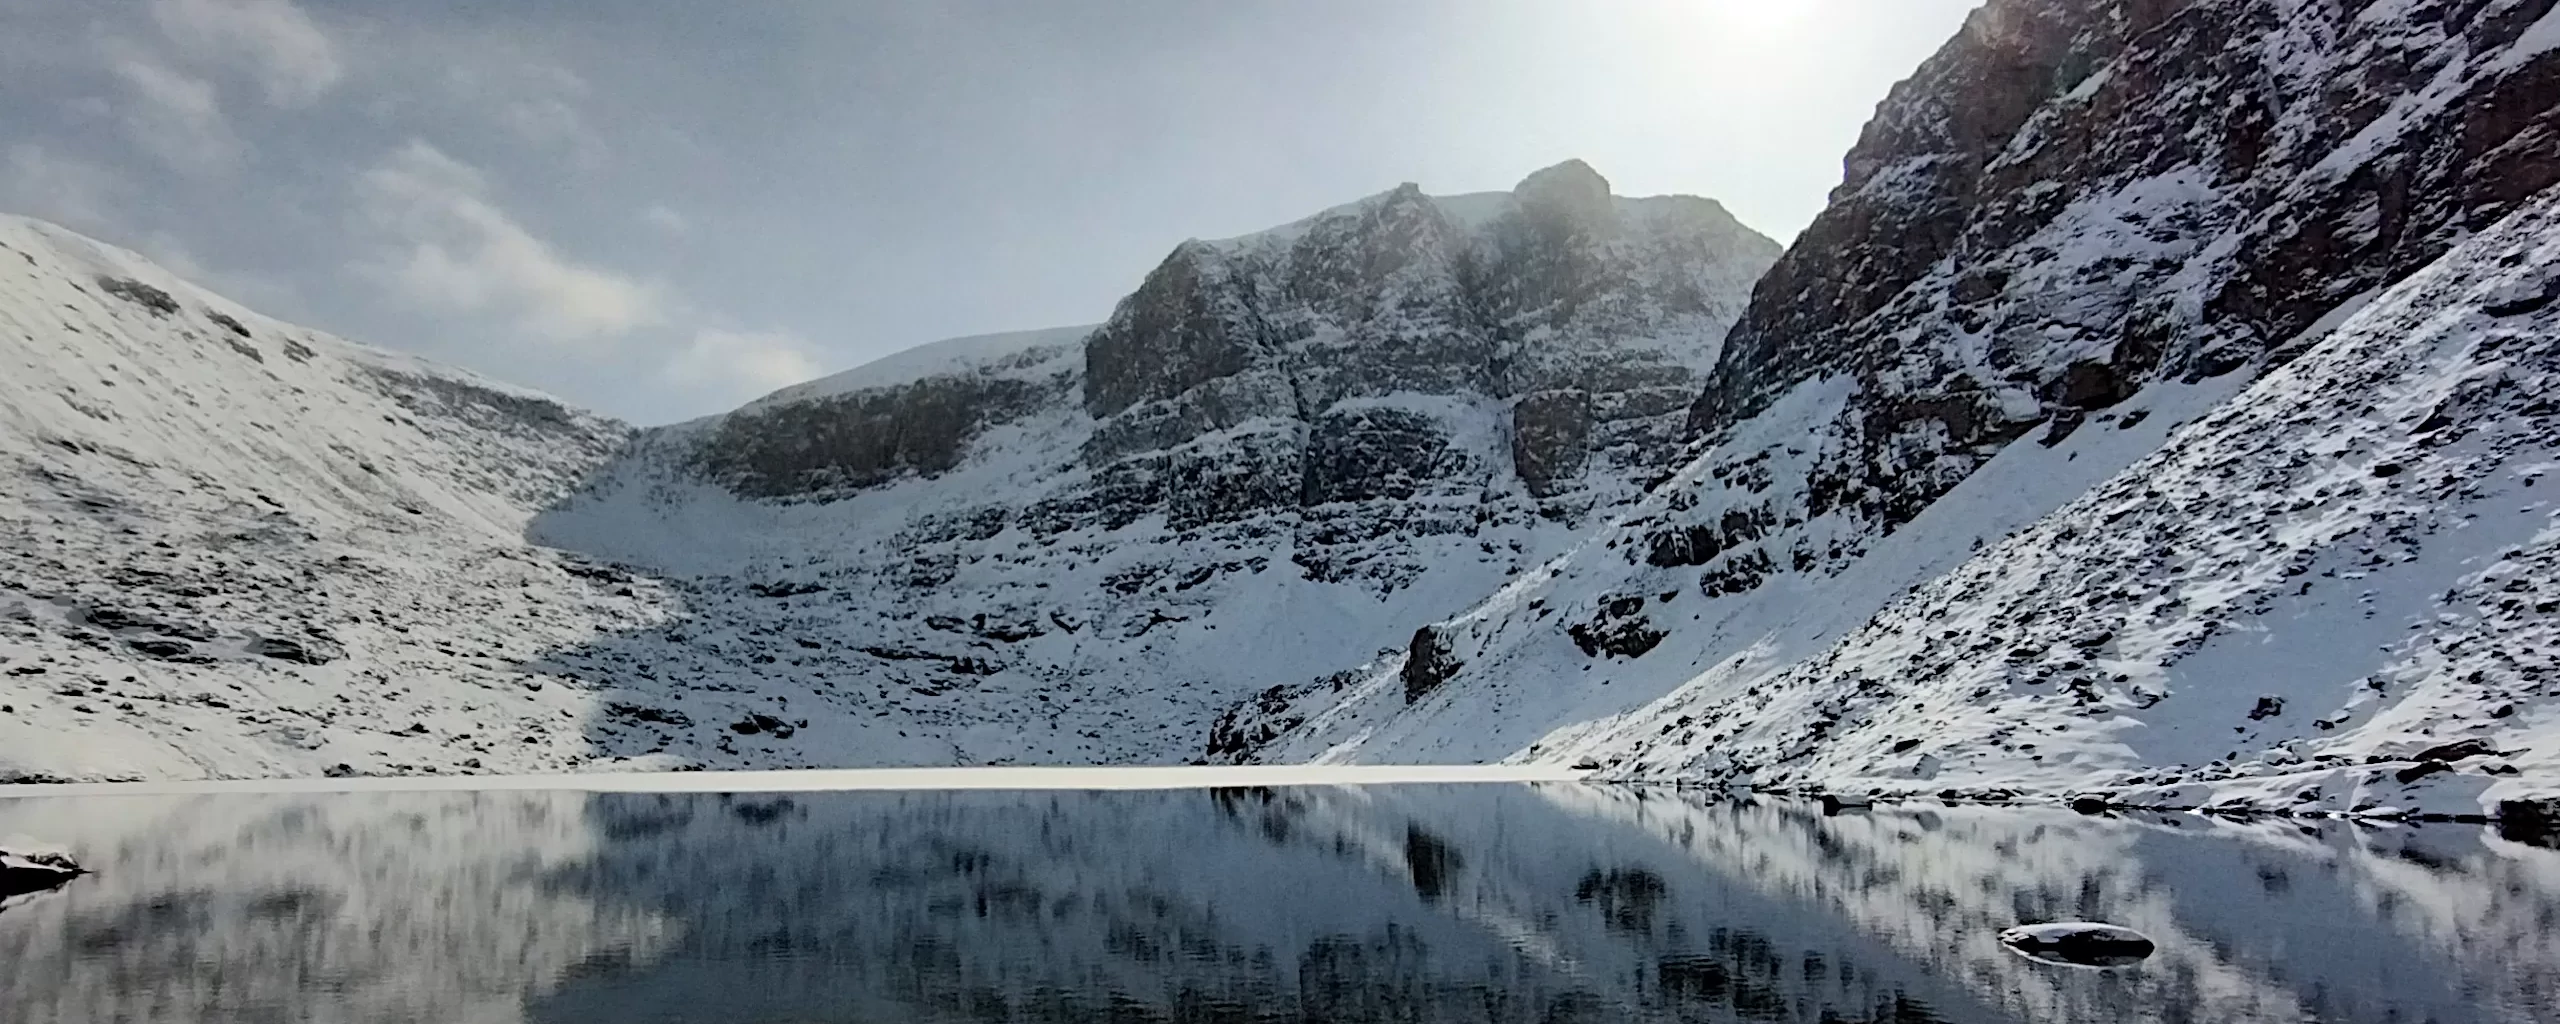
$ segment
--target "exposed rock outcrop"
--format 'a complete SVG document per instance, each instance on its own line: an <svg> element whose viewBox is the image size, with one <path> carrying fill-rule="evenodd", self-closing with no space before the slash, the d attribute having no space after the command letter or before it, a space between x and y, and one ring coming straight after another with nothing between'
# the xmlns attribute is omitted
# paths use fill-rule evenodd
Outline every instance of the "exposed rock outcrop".
<svg viewBox="0 0 2560 1024"><path fill-rule="evenodd" d="M61 887L86 872L67 855L58 851L27 849L14 851L0 847L0 900Z"/></svg>
<svg viewBox="0 0 2560 1024"><path fill-rule="evenodd" d="M1212 710L1240 697L1343 669L1405 644L1415 625L1448 614L1638 496L1680 459L1686 406L1776 246L1700 197L1621 198L1589 167L1575 161L1532 174L1511 192L1433 198L1410 184L1254 236L1179 244L1096 328L948 342L776 394L728 416L653 432L579 500L545 518L536 535L562 547L717 579L746 568L731 552L754 551L756 580L850 581L799 602L818 618L801 660L823 663L837 651L880 652L854 672L884 674L1003 722L1024 715L1045 733L1052 710L1004 694L1071 692L1096 675L1164 680L1137 729L1083 730L1028 757L1108 758L1104 748L1196 750ZM967 622L1041 624L996 636ZM739 517L703 513L744 500Z"/></svg>
<svg viewBox="0 0 2560 1024"><path fill-rule="evenodd" d="M1904 523L2000 448L2042 423L2110 405L2152 379L2201 379L2294 356L2286 345L2347 299L2403 277L2560 177L2560 56L2518 42L2549 14L2549 0L2434 0L2382 10L2334 0L1994 0L1886 100L1849 155L1831 203L1761 281L1688 416L1693 434L1716 440L1799 384L1830 374L1852 377L1860 392L1837 424L1841 440L1798 487L1782 487L1750 503L1781 515L1848 515L1876 533ZM1828 570L1861 550L1785 544ZM1729 447L1719 457L1735 465L1758 454Z"/></svg>

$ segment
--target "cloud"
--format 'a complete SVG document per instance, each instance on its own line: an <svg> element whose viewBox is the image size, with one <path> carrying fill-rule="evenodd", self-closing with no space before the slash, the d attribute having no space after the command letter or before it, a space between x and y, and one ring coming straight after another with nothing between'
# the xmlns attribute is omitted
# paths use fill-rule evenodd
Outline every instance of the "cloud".
<svg viewBox="0 0 2560 1024"><path fill-rule="evenodd" d="M301 315L306 307L299 290L287 279L237 269L214 269L197 257L193 248L177 236L167 231L152 231L130 243L134 250L183 279L269 315L290 319Z"/></svg>
<svg viewBox="0 0 2560 1024"><path fill-rule="evenodd" d="M259 83L269 103L285 107L304 107L322 96L344 78L345 68L335 44L305 12L288 0L153 0L151 16L169 42L190 57L237 67Z"/></svg>
<svg viewBox="0 0 2560 1024"><path fill-rule="evenodd" d="M564 98L547 96L522 98L505 103L494 113L498 122L518 138L537 145L562 146L574 152L593 153L601 143L586 127L576 109Z"/></svg>
<svg viewBox="0 0 2560 1024"><path fill-rule="evenodd" d="M510 315L530 334L557 341L578 341L618 335L664 322L669 302L658 289L618 273L573 262L517 222L491 200L482 172L414 139L357 178L360 209L370 228L386 240L385 249L366 271L406 300L437 310Z"/></svg>
<svg viewBox="0 0 2560 1024"><path fill-rule="evenodd" d="M581 167L601 166L610 151L602 136L588 123L581 106L592 91L586 80L566 68L514 46L488 44L475 39L470 46L458 49L446 60L443 72L443 89L462 110L488 120L520 142L564 154Z"/></svg>
<svg viewBox="0 0 2560 1024"><path fill-rule="evenodd" d="M295 315L305 308L300 291L283 278L236 269L216 270L197 257L192 246L168 229L140 229L131 218L133 185L110 169L33 143L18 143L0 155L0 210L33 216L115 244L128 246L184 279L250 305L270 315Z"/></svg>
<svg viewBox="0 0 2560 1024"><path fill-rule="evenodd" d="M661 372L668 380L691 386L724 403L734 404L819 376L820 366L808 342L784 331L753 332L709 328L697 332L690 343L672 355Z"/></svg>
<svg viewBox="0 0 2560 1024"><path fill-rule="evenodd" d="M54 152L34 143L20 143L10 147L0 168L0 198L7 208L85 231L99 231L115 224L113 195L121 182L109 169Z"/></svg>
<svg viewBox="0 0 2560 1024"><path fill-rule="evenodd" d="M119 109L121 127L138 147L181 171L225 170L236 164L245 150L222 112L214 84L168 66L147 50L118 40L108 42L108 68L131 96Z"/></svg>
<svg viewBox="0 0 2560 1024"><path fill-rule="evenodd" d="M667 234L680 237L690 232L691 226L689 219L679 212L663 204L653 204L643 210L641 217L645 223Z"/></svg>

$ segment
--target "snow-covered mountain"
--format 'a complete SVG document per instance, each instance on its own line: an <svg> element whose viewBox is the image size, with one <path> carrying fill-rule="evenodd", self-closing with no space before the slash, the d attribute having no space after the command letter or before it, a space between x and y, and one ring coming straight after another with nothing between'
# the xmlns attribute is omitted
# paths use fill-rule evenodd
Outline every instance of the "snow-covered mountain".
<svg viewBox="0 0 2560 1024"><path fill-rule="evenodd" d="M892 723L932 749L849 739L846 723L798 731L768 756L799 764L1192 761L1216 711L1244 695L1357 665L1556 553L1674 464L1686 408L1775 245L1698 197L1616 198L1593 170L1575 161L1533 174L1512 192L1429 198L1411 184L1251 237L1181 244L1100 326L946 341L772 395L731 414L650 432L574 499L535 521L539 541L684 580L686 611L661 628L607 639L574 656L656 666L656 677L618 675L631 703L684 709L756 692L791 696L790 718Z"/></svg>
<svg viewBox="0 0 2560 1024"><path fill-rule="evenodd" d="M1829 208L1762 280L1689 419L1706 450L1627 516L1359 675L1270 692L1223 717L1218 746L1273 760L1599 759L1624 772L1863 792L2081 792L2146 804L2475 812L2560 789L2554 502L2535 488L2560 446L2549 387L2560 348L2560 192L2560 15L2547 0L2357 4L2270 0L2137 3L1994 0L1878 109Z"/></svg>
<svg viewBox="0 0 2560 1024"><path fill-rule="evenodd" d="M1578 161L1535 173L1510 192L1433 198L1408 185L1251 237L1182 244L1099 325L951 340L778 392L726 415L637 433L534 395L259 319L116 250L15 220L0 258L1 452L0 777L112 777L621 767L1260 761L1596 761L1616 773L1850 793L2081 796L2143 805L2471 813L2560 794L2560 533L2549 477L2560 434L2560 7L2551 0L1993 0L1879 107L1826 210L1784 255L1703 198L1623 199Z"/></svg>
<svg viewBox="0 0 2560 1024"><path fill-rule="evenodd" d="M0 381L10 482L0 508L0 778L118 778L635 767L1194 760L1216 710L1249 693L1360 663L1555 552L1671 467L1687 404L1776 247L1703 198L1614 198L1596 172L1574 162L1534 174L1513 192L1433 198L1408 185L1264 234L1180 246L1103 325L948 341L776 393L728 415L641 433L526 392L263 319L125 253L34 222L7 220L0 270Z"/></svg>

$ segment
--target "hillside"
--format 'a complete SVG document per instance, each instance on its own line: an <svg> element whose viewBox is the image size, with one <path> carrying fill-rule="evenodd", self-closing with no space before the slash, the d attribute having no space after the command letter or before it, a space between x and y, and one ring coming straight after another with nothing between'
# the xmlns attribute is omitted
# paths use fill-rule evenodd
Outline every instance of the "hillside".
<svg viewBox="0 0 2560 1024"><path fill-rule="evenodd" d="M2555 788L2547 739L2551 505L2533 492L2556 436L2536 387L2552 359L2550 146L2560 141L2560 22L2545 2L2346 6L2240 1L2132 5L1994 1L1880 108L1828 209L1765 278L1689 419L1706 450L1631 515L1358 676L1274 690L1226 716L1212 745L1271 760L1601 759L1625 773L1847 792L2091 793L2134 803L2473 813Z"/></svg>
<svg viewBox="0 0 2560 1024"><path fill-rule="evenodd" d="M658 617L655 586L611 583L602 571L523 542L526 523L625 443L629 429L536 394L273 321L178 279L139 257L36 222L0 217L0 551L0 779L317 775L347 763L372 771L566 768L588 760L581 722L593 695L531 665L545 651Z"/></svg>

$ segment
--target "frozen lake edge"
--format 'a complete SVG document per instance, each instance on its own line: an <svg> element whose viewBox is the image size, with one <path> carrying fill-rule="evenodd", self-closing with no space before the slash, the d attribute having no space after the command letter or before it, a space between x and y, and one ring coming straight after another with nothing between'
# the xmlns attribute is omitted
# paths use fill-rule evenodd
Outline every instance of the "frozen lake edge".
<svg viewBox="0 0 2560 1024"><path fill-rule="evenodd" d="M1416 784L1574 782L1591 773L1548 765L1293 765L1289 766L1176 766L966 767L742 771L631 772L540 775L435 775L20 784L0 787L0 799L15 797L150 795L214 793L443 792L466 791L743 792L899 790L1149 790L1222 787L1337 786Z"/></svg>

